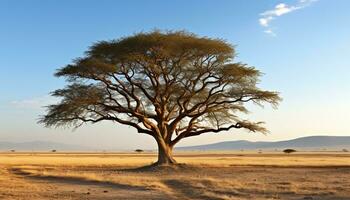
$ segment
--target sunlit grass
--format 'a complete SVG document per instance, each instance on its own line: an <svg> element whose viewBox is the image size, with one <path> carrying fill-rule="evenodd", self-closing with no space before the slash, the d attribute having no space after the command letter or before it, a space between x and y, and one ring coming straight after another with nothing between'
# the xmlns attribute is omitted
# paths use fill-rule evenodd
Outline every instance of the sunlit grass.
<svg viewBox="0 0 350 200"><path fill-rule="evenodd" d="M297 153L289 155L281 153L266 153L262 154L244 153L212 153L179 153L174 156L178 162L193 165L204 165L225 167L239 165L258 165L281 166L350 166L350 154L342 153L327 153L323 154L301 153ZM19 153L15 154L1 153L0 156L1 163L4 165L46 165L59 166L63 165L68 166L109 166L107 165L128 167L148 165L156 161L156 154L126 154L122 153L116 154L77 154L71 153L67 154L59 153L55 154L39 153Z"/></svg>

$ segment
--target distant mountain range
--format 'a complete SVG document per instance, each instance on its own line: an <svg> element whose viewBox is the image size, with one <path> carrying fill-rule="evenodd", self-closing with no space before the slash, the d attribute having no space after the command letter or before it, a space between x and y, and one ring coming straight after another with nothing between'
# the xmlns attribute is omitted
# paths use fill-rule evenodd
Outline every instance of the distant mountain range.
<svg viewBox="0 0 350 200"><path fill-rule="evenodd" d="M83 146L60 143L44 141L33 141L31 142L14 143L12 142L0 142L0 151L8 151L12 150L19 151L49 151L53 150L62 151L93 151L94 149L92 148Z"/></svg>
<svg viewBox="0 0 350 200"><path fill-rule="evenodd" d="M292 148L302 150L335 150L350 149L350 136L312 136L308 137L303 137L295 139L282 141L272 142L252 142L244 140L222 142L210 144L193 146L179 147L175 150L188 151L201 151L224 150L222 151L229 150L249 150L266 149L270 150L279 149Z"/></svg>
<svg viewBox="0 0 350 200"><path fill-rule="evenodd" d="M202 145L181 147L174 148L175 150L186 151L209 151L220 150L224 151L229 150L256 150L260 149L269 150L273 150L277 149L281 150L287 148L293 148L297 150L339 150L346 149L350 150L350 136L312 136L308 137L305 137L289 140L273 142L253 142L245 140L231 141ZM35 141L31 142L24 142L20 143L6 142L0 142L0 151L8 151L12 150L19 151L49 151L53 150L62 151L98 151L102 149L100 149L84 146L52 142L44 141Z"/></svg>

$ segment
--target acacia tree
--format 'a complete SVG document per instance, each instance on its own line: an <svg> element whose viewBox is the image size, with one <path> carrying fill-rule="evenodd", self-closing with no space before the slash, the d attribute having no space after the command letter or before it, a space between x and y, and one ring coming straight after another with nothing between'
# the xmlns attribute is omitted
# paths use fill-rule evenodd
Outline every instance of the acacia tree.
<svg viewBox="0 0 350 200"><path fill-rule="evenodd" d="M258 70L245 64L233 61L235 54L233 46L220 39L212 39L185 32L166 32L154 31L147 33L141 33L116 40L98 42L91 46L84 57L78 58L72 63L58 70L55 75L59 77L65 77L69 83L65 88L52 92L53 96L61 98L59 103L48 106L48 111L46 115L41 117L40 122L49 127L70 126L77 127L88 122L95 123L106 120L134 127L138 132L152 136L158 144L158 160L156 164L171 164L176 163L172 156L173 147L182 139L207 133L216 133L233 129L246 129L253 132L267 132L260 122L253 122L239 118L238 114L248 112L244 103L251 102L256 104L269 103L276 107L280 100L278 93L262 90L257 87L258 79L261 74Z"/></svg>

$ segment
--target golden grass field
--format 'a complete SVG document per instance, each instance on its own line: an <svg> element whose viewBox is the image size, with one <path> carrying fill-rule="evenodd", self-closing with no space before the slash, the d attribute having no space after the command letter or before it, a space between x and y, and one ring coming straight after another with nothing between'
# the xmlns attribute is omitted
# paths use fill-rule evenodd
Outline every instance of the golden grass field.
<svg viewBox="0 0 350 200"><path fill-rule="evenodd" d="M350 200L350 154L342 153L297 153L289 155L275 152L258 154L253 152L219 152L203 153L193 152L191 153L178 153L174 156L178 162L187 164L172 168L166 168L162 170L140 170L136 168L151 164L156 160L156 155L152 153L135 154L131 153L0 153L0 199L65 199L140 199L144 200L151 199L264 199L288 199L303 200L307 199L336 200Z"/></svg>

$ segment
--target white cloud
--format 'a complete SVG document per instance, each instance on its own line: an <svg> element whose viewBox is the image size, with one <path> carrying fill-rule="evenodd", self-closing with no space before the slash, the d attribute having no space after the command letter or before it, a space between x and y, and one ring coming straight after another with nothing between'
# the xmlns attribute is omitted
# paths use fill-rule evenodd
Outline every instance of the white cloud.
<svg viewBox="0 0 350 200"><path fill-rule="evenodd" d="M16 100L11 102L11 105L17 108L36 109L40 109L48 105L52 104L57 103L58 99L51 96L47 95L46 96L30 98L31 99Z"/></svg>
<svg viewBox="0 0 350 200"><path fill-rule="evenodd" d="M260 25L265 26L263 27L268 27L269 23L273 18L274 17L269 16L271 17L261 18L259 20Z"/></svg>
<svg viewBox="0 0 350 200"><path fill-rule="evenodd" d="M265 12L260 14L263 16L267 16L267 18L270 18L274 16L280 16L286 14L295 10L299 8L294 6L289 6L283 3L279 3L281 4L276 5L274 9L272 10L265 11Z"/></svg>
<svg viewBox="0 0 350 200"><path fill-rule="evenodd" d="M271 29L267 29L264 31L267 35L268 34L275 37L276 36L277 36Z"/></svg>
<svg viewBox="0 0 350 200"><path fill-rule="evenodd" d="M297 10L302 9L319 0L298 0L296 4L294 5L288 5L284 3L280 3L275 6L274 9L270 10L268 10L260 14L259 23L262 26L266 28L266 29L264 32L271 35L276 36L276 35L272 30L270 27L270 23L278 17L279 17L288 13L290 13Z"/></svg>

